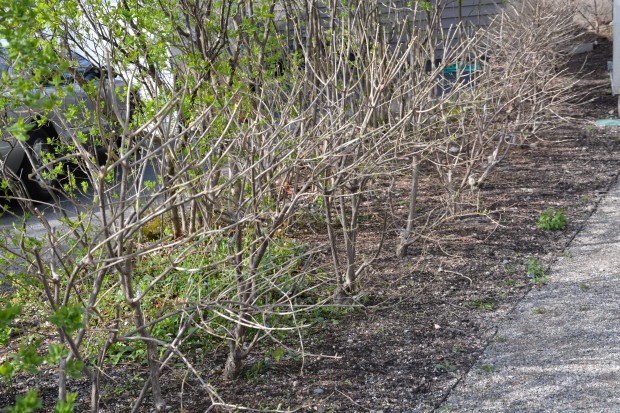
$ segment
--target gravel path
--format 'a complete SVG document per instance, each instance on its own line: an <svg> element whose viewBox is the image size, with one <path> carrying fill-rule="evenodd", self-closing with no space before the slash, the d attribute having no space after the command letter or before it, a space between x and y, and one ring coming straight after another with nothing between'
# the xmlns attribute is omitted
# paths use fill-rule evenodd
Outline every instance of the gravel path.
<svg viewBox="0 0 620 413"><path fill-rule="evenodd" d="M549 283L541 288L535 288L518 304L477 362L438 411L447 412L620 412L620 258L620 182L616 181L593 215L549 273Z"/></svg>

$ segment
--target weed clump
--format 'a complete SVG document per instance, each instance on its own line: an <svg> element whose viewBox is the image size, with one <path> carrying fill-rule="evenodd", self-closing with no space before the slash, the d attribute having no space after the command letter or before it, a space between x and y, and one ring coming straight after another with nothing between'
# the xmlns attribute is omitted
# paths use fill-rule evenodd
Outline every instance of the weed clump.
<svg viewBox="0 0 620 413"><path fill-rule="evenodd" d="M545 274L543 265L539 259L535 258L530 258L527 268L527 273L528 277L532 278L535 285L540 286L545 285L549 282L547 275Z"/></svg>
<svg viewBox="0 0 620 413"><path fill-rule="evenodd" d="M565 230L567 223L567 219L565 213L562 209L556 210L551 208L547 208L540 216L537 225L537 229L557 231L558 230Z"/></svg>

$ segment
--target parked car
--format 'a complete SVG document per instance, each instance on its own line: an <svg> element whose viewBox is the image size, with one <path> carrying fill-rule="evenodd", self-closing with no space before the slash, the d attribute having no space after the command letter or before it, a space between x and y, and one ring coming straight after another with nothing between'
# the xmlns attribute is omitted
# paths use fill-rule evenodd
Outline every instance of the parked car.
<svg viewBox="0 0 620 413"><path fill-rule="evenodd" d="M119 96L125 88L124 82L116 76L110 81L107 72L77 53L72 52L71 59L74 64L70 71L62 74L61 82L49 82L38 86L42 96L51 96L61 88L65 88L63 101L47 114L39 107L29 107L20 103L0 107L0 179L20 179L30 198L41 201L50 199L53 180L49 161L58 154L57 149L73 142L76 136L86 136L93 143L88 146L95 156L97 151L96 139L90 136L94 126L102 125L107 128L110 124L98 115L97 109L103 99L103 107L110 109L114 103L125 113L123 100ZM17 75L13 70L6 49L0 48L0 76L14 79ZM29 130L26 141L16 139L10 128L21 118ZM90 98L83 88L87 82L95 82L101 93L97 99ZM6 97L11 91L1 91ZM8 98L8 102L21 100Z"/></svg>

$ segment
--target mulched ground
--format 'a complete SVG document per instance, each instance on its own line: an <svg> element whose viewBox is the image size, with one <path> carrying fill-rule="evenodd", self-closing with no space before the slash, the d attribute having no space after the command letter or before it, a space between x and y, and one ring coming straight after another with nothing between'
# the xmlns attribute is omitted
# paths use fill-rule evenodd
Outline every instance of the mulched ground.
<svg viewBox="0 0 620 413"><path fill-rule="evenodd" d="M600 38L600 46L593 52L575 57L569 66L573 72L582 68L583 76L577 87L588 94L588 102L564 114L575 117L570 122L562 123L530 145L517 148L500 166L475 196L488 213L464 215L443 226L425 242L414 245L405 259L399 260L394 257L393 237L388 241L383 253L363 277L364 306L343 313L323 314L324 321L305 331L305 351L322 356L308 357L303 361L289 357L266 364L260 351L254 355L245 374L235 382L213 382L225 401L259 409L293 409L304 412L427 412L437 408L495 334L496 327L533 285L526 275L527 262L533 257L540 259L548 270L583 225L620 171L620 138L617 128L599 129L594 126L594 120L615 116L617 100L610 95L607 61L611 55L611 44ZM167 378L171 401L169 411L204 412L209 400L193 386L192 380L170 374ZM137 372L119 369L118 373L106 379L108 388L117 388L116 395L104 398L104 411L126 411L127 402L139 391ZM19 381L12 390L0 385L0 408L12 402L12 395L34 385L53 400L53 371ZM550 207L564 209L568 219L568 228L557 233L535 228L540 213ZM205 357L210 361L197 367L206 371L220 369L225 361L223 352ZM406 181L396 187L395 197L406 197ZM365 235L373 242L373 223L371 219L365 226ZM87 395L88 383L76 383L76 387ZM400 210L400 223L404 222L405 210ZM178 382L184 382L182 394Z"/></svg>
<svg viewBox="0 0 620 413"><path fill-rule="evenodd" d="M497 325L533 285L526 273L529 259L536 256L548 270L596 208L597 203L617 177L620 170L620 137L618 128L601 129L594 126L596 119L616 117L617 99L611 95L606 61L611 58L611 43L599 38L600 46L590 53L573 57L569 67L572 72L583 71L577 88L587 96L583 104L564 113L573 119L540 136L533 144L516 149L479 191L479 203L488 211L487 215L471 215L455 220L433 235L433 240L413 247L405 260L396 260L390 243L364 279L364 292L370 301L365 308L338 320L337 326L328 322L308 333L306 351L338 357L307 358L301 375L299 362L282 362L252 379L218 387L225 399L257 408L293 407L305 411L376 412L430 412L439 405L495 334ZM563 209L568 219L567 230L556 232L538 230L536 226L540 213L549 207ZM406 197L405 182L396 196Z"/></svg>

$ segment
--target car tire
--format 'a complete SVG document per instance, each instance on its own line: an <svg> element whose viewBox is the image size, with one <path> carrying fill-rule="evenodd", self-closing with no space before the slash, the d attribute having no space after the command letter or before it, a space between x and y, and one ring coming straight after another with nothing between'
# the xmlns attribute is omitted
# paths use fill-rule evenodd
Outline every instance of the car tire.
<svg viewBox="0 0 620 413"><path fill-rule="evenodd" d="M49 201L52 197L51 191L56 181L52 179L47 179L40 173L34 173L34 171L39 170L45 166L45 159L48 159L52 149L48 143L48 135L42 130L37 130L30 138L26 145L26 147L29 152L28 156L24 157L21 174L24 185L28 195L32 200L39 201Z"/></svg>

